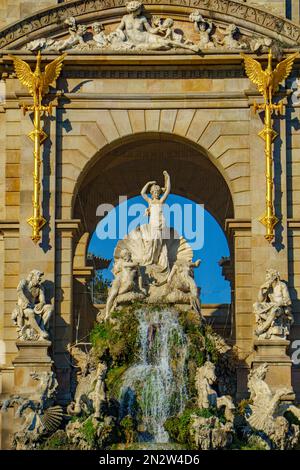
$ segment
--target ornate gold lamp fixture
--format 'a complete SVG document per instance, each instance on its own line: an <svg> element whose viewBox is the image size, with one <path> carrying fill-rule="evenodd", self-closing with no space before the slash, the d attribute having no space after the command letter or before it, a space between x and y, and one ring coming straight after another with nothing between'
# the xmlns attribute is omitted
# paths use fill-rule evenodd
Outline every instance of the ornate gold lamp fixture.
<svg viewBox="0 0 300 470"><path fill-rule="evenodd" d="M54 60L46 66L43 72L41 70L41 54L39 50L37 57L36 66L34 73L30 68L29 64L17 57L9 56L13 61L16 74L20 82L27 87L33 98L33 105L22 104L24 115L29 111L34 111L34 121L33 119L34 129L27 135L34 143L34 160L33 183L33 196L32 200L33 208L33 215L27 220L28 224L32 226L32 240L36 243L41 239L40 232L46 222L41 213L40 198L40 190L41 186L40 179L41 153L41 144L46 140L48 136L43 130L41 126L41 118L44 113L52 114L52 107L50 103L47 107L42 105L42 99L48 91L49 85L57 79L60 74L62 67L62 63L66 55L66 53Z"/></svg>
<svg viewBox="0 0 300 470"><path fill-rule="evenodd" d="M270 244L274 238L274 228L279 221L275 214L273 196L274 183L273 180L273 149L272 144L278 134L273 128L273 113L283 113L283 99L277 104L273 104L273 96L278 91L280 83L290 75L294 61L298 55L298 52L289 56L284 60L277 64L277 67L273 71L272 64L272 52L270 48L268 56L268 66L264 71L259 62L248 56L241 54L244 59L246 73L249 78L257 87L259 91L264 97L264 104L260 104L254 103L254 109L256 113L259 110L265 112L264 121L264 129L258 134L265 142L266 170L266 213L261 217L260 221L266 228L265 238Z"/></svg>

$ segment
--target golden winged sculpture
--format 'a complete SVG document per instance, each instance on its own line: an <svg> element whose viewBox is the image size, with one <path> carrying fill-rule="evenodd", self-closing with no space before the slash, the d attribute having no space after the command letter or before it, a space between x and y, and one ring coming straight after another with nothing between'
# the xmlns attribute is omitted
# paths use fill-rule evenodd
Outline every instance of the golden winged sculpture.
<svg viewBox="0 0 300 470"><path fill-rule="evenodd" d="M60 75L66 54L59 56L50 63L46 65L44 72L41 69L41 54L39 50L37 56L36 67L33 73L28 63L17 57L13 56L8 56L13 60L14 64L15 72L20 82L27 87L29 92L34 97L34 105L41 105L42 99L48 91L50 86Z"/></svg>
<svg viewBox="0 0 300 470"><path fill-rule="evenodd" d="M41 117L44 112L51 114L52 110L51 103L47 106L42 106L42 99L47 94L49 87L60 75L66 54L59 56L46 66L43 72L41 69L41 54L39 50L37 57L35 71L32 71L30 65L18 57L12 56L8 56L13 60L15 72L20 82L27 87L30 94L33 98L33 105L21 105L25 114L29 111L34 111L34 130L28 134L29 138L34 142L34 165L33 180L34 184L33 195L33 215L26 221L32 226L32 240L36 243L41 239L40 232L47 221L41 216L40 199L40 169L41 161L40 146L48 136L41 127Z"/></svg>
<svg viewBox="0 0 300 470"><path fill-rule="evenodd" d="M246 73L250 80L257 86L258 90L264 97L264 104L257 105L255 102L254 107L255 111L260 110L265 112L264 121L264 129L258 134L265 142L266 170L266 213L260 218L260 222L266 227L266 232L265 237L267 241L271 243L274 238L274 229L279 220L275 214L273 198L273 191L274 187L273 176L273 165L272 144L277 135L276 131L273 128L272 116L274 112L279 112L283 113L283 103L282 99L277 105L273 101L273 97L279 89L279 85L290 75L295 59L299 56L298 52L290 55L279 63L273 71L272 65L272 51L270 48L268 56L268 64L266 69L264 70L259 62L251 57L241 53L244 60Z"/></svg>
<svg viewBox="0 0 300 470"><path fill-rule="evenodd" d="M250 56L248 56L242 53L245 63L245 70L248 77L257 87L259 91L264 97L265 103L272 103L272 96L279 90L279 86L291 73L294 61L299 54L298 52L290 55L284 60L277 64L277 65L274 71L272 67L272 62L273 58L271 48L268 55L268 67L263 71L261 64Z"/></svg>

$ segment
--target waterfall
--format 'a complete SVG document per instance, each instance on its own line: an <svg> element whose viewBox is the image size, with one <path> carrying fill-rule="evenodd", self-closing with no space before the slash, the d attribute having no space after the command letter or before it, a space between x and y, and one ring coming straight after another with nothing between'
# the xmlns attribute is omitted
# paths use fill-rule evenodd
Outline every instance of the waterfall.
<svg viewBox="0 0 300 470"><path fill-rule="evenodd" d="M185 381L185 366L187 355L187 339L179 323L175 309L151 310L145 307L137 312L139 322L138 337L139 356L137 361L125 372L120 392L121 417L129 415L138 422L139 441L150 441L158 443L166 443L170 439L164 428L164 423L168 417L177 414L183 410L187 395Z"/></svg>

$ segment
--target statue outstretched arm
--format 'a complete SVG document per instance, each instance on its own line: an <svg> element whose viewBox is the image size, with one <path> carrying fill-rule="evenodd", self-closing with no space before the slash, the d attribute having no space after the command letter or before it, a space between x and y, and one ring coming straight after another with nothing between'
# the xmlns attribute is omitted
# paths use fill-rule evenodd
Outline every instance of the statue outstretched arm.
<svg viewBox="0 0 300 470"><path fill-rule="evenodd" d="M157 183L155 182L157 181L150 181L146 183L144 187L143 187L141 191L141 195L144 199L145 200L149 203L151 202L151 199L147 196L147 192L149 187L150 186Z"/></svg>
<svg viewBox="0 0 300 470"><path fill-rule="evenodd" d="M167 198L170 193L171 189L171 186L170 177L167 171L164 171L163 173L165 180L165 185L164 183L165 189L163 196L161 198L161 202L164 202Z"/></svg>
<svg viewBox="0 0 300 470"><path fill-rule="evenodd" d="M194 262L191 262L191 265L189 266L194 267L196 268L199 267L200 263L201 265L201 260L199 259Z"/></svg>

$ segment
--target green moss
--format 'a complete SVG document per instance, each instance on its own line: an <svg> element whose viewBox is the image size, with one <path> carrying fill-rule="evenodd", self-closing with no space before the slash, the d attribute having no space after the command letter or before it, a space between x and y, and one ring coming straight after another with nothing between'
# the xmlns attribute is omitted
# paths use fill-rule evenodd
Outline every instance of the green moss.
<svg viewBox="0 0 300 470"><path fill-rule="evenodd" d="M216 408L202 409L192 407L190 408L186 408L182 414L168 418L164 424L164 426L170 437L174 442L184 445L191 449L195 448L194 447L194 443L191 437L190 432L190 427L192 415L202 417L207 419L213 416L215 416L219 418L220 423L225 424L226 420L222 411Z"/></svg>
<svg viewBox="0 0 300 470"><path fill-rule="evenodd" d="M164 424L164 426L170 437L172 441L182 444L191 445L190 438L190 426L191 416L196 411L193 409L186 409L181 415L173 417L168 418Z"/></svg>
<svg viewBox="0 0 300 470"><path fill-rule="evenodd" d="M108 321L100 324L96 324L90 334L90 340L97 358L106 360L112 367L125 364L129 365L135 360L137 352L137 343L138 321L135 313L136 305L132 305L115 312L112 312L111 317L112 321Z"/></svg>
<svg viewBox="0 0 300 470"><path fill-rule="evenodd" d="M123 418L120 423L123 432L125 436L126 444L131 444L134 442L136 435L136 425L135 421L132 417L128 415Z"/></svg>
<svg viewBox="0 0 300 470"><path fill-rule="evenodd" d="M253 443L248 443L247 440L241 439L236 436L234 436L233 441L230 447L230 450L243 450L247 451L252 450L266 450L266 447L262 445L263 444L259 442Z"/></svg>
<svg viewBox="0 0 300 470"><path fill-rule="evenodd" d="M80 433L81 433L85 441L87 442L91 449L96 447L97 445L96 441L97 437L97 430L94 425L91 417L90 417L83 423L80 429Z"/></svg>
<svg viewBox="0 0 300 470"><path fill-rule="evenodd" d="M125 372L126 371L128 366L125 363L124 365L115 367L110 369L107 374L106 379L106 384L109 398L118 398L119 394L120 387L122 383L122 377Z"/></svg>
<svg viewBox="0 0 300 470"><path fill-rule="evenodd" d="M68 438L64 430L57 430L53 435L49 437L43 442L39 448L42 450L67 450L71 449L71 446L69 442Z"/></svg>

